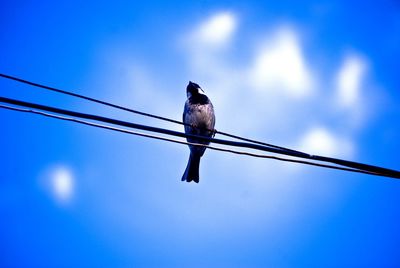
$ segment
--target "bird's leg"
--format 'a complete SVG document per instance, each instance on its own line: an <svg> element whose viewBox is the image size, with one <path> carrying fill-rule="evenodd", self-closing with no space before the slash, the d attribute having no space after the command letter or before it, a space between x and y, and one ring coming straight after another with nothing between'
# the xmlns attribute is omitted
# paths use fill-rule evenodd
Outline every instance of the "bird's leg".
<svg viewBox="0 0 400 268"><path fill-rule="evenodd" d="M212 133L212 137L214 137L216 135L217 131L215 128L211 131Z"/></svg>

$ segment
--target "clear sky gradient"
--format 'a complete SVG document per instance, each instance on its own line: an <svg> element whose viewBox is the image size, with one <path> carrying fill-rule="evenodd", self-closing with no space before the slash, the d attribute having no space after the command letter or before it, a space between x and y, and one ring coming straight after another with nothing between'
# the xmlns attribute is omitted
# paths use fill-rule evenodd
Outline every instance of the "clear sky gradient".
<svg viewBox="0 0 400 268"><path fill-rule="evenodd" d="M186 85L190 79L201 85L216 107L216 129L308 152L399 169L400 107L400 5L394 1L304 1L300 3L289 1L196 1L153 1L1 1L0 6L0 72L97 98L136 109L180 120L186 98ZM400 181L391 179L234 155L207 150L201 162L199 184L180 182L190 152L186 146L142 138L29 114L0 110L1 127L0 220L0 267L399 267ZM0 78L1 96L13 98L182 131L182 126L145 118L9 81Z"/></svg>

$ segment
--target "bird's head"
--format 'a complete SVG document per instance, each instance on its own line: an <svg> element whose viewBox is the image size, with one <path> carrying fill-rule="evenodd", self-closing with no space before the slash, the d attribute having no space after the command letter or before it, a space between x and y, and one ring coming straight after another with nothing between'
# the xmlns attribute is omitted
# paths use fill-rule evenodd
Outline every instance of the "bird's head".
<svg viewBox="0 0 400 268"><path fill-rule="evenodd" d="M205 95L205 93L199 85L193 82L189 81L189 83L187 87L187 97L189 98L193 96L200 95L198 94Z"/></svg>

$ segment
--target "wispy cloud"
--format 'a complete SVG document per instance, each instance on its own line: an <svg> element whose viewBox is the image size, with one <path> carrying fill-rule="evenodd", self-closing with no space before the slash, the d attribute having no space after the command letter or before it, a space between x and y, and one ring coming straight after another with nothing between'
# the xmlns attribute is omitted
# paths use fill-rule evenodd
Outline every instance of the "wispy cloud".
<svg viewBox="0 0 400 268"><path fill-rule="evenodd" d="M64 167L58 167L54 172L51 180L52 186L52 190L54 194L54 195L59 201L64 202L68 202L71 198L73 194L74 190L74 181L73 176L71 170L68 169Z"/></svg>
<svg viewBox="0 0 400 268"><path fill-rule="evenodd" d="M277 30L273 36L266 41L256 55L254 65L250 70L250 83L254 85L257 89L264 90L282 90L288 95L292 97L303 97L307 96L312 92L313 82L312 74L304 56L299 42L295 32L291 29L287 27L282 27Z"/></svg>
<svg viewBox="0 0 400 268"><path fill-rule="evenodd" d="M58 204L65 205L69 204L72 200L74 196L75 190L75 179L72 170L68 167L64 165L56 165L58 166L53 166L49 168L44 172L44 176L41 179L41 183L49 194Z"/></svg>
<svg viewBox="0 0 400 268"><path fill-rule="evenodd" d="M237 25L237 17L233 13L225 11L226 12L221 12L214 15L203 22L194 30L189 38L190 42L192 46L206 46L209 48L215 48L220 47L227 44L231 39L236 29Z"/></svg>
<svg viewBox="0 0 400 268"><path fill-rule="evenodd" d="M360 97L362 88L362 84L366 73L367 65L365 61L361 57L351 54L346 57L343 62L337 74L336 79L336 86L338 102L342 107L349 108L354 107L360 101Z"/></svg>
<svg viewBox="0 0 400 268"><path fill-rule="evenodd" d="M353 152L353 145L351 141L344 137L340 137L332 131L331 131L324 127L319 126L315 126L306 131L306 132L300 140L298 145L298 149L311 154L316 154L333 157L351 157Z"/></svg>

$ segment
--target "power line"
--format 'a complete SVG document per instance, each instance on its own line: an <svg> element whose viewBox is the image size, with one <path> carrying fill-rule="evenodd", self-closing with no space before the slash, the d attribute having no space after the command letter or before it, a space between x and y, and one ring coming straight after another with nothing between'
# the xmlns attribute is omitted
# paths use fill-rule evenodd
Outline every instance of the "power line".
<svg viewBox="0 0 400 268"><path fill-rule="evenodd" d="M302 153L298 154L298 153L261 145L251 143L237 142L194 135L184 133L161 128L138 124L104 117L90 114L81 113L33 103L25 102L8 98L0 97L0 102L6 103L19 106L31 108L54 113L101 122L120 126L165 134L180 137L187 137L219 144L224 145L252 149L269 152L291 156L313 160L332 163L343 166L384 176L395 178L400 178L400 172L390 169L345 160Z"/></svg>
<svg viewBox="0 0 400 268"><path fill-rule="evenodd" d="M59 114L75 117L91 120L93 120L120 126L137 129L169 135L186 138L192 138L204 141L216 143L226 145L246 148L270 152L284 154L297 157L304 157L305 153L287 152L287 151L275 148L251 143L237 142L219 139L212 138L190 134L188 134L172 130L155 127L124 121L96 115L77 112L33 103L2 97L0 97L0 102L6 103L19 106L26 107Z"/></svg>
<svg viewBox="0 0 400 268"><path fill-rule="evenodd" d="M323 164L300 160L286 158L262 154L258 154L234 150L217 147L214 146L196 143L181 141L174 139L167 138L156 135L146 134L138 132L120 128L95 123L87 121L74 118L61 116L52 114L30 109L19 108L0 104L0 108L2 108L22 112L31 113L62 120L69 121L95 127L129 134L138 136L160 140L179 144L196 146L205 147L209 149L219 151L242 155L250 156L254 157L271 159L288 162L297 163L321 167L325 168L334 169L365 174L379 176L384 176L384 175L377 173L350 168L346 168L337 166Z"/></svg>
<svg viewBox="0 0 400 268"><path fill-rule="evenodd" d="M67 95L79 98L100 104L114 108L133 113L165 121L172 123L193 127L192 125L176 120L148 113L143 112L129 108L125 107L101 100L79 94L64 90L53 87L48 86L30 81L20 78L0 73L0 77L4 78L36 87L48 90ZM221 135L244 141L266 146L297 153L298 154L302 154L302 152L279 146L247 138L216 130L217 129L206 129L206 130L215 132Z"/></svg>
<svg viewBox="0 0 400 268"><path fill-rule="evenodd" d="M26 80L16 77L0 73L0 77L1 77L12 80L22 83L30 85L36 87L44 89L71 96L87 100L93 102L111 107L122 110L141 115L162 120L178 124L185 125L184 123L179 121L160 116L155 115L139 111L118 105L114 104L104 101L68 91L44 85Z"/></svg>

